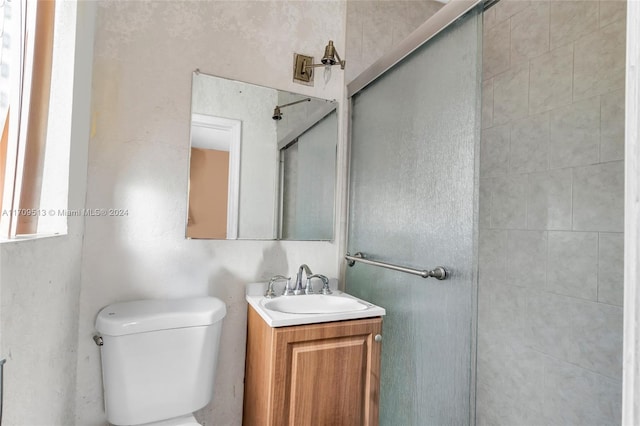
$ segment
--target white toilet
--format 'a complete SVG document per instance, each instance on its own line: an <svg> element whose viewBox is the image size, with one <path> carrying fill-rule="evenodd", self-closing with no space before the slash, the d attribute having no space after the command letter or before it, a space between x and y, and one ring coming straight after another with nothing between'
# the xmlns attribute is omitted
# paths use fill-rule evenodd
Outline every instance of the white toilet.
<svg viewBox="0 0 640 426"><path fill-rule="evenodd" d="M113 425L177 426L198 425L192 413L204 407L212 399L222 322L226 312L225 304L221 300L210 297L164 300L144 300L113 304L101 310L96 318L96 328L102 340L101 353L104 396L107 419Z"/></svg>

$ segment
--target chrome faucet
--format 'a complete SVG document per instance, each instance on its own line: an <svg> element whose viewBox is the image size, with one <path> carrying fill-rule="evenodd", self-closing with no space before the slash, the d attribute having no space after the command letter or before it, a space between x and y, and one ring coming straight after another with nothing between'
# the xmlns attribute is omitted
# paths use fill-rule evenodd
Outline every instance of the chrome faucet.
<svg viewBox="0 0 640 426"><path fill-rule="evenodd" d="M313 289L310 281L314 278L320 279L323 283L323 287L319 293L326 295L333 294L329 287L329 279L325 276L321 274L312 274L314 275L307 276L307 278L305 290L305 294L314 294Z"/></svg>
<svg viewBox="0 0 640 426"><path fill-rule="evenodd" d="M291 277L287 277L280 275L274 275L269 281L269 283L266 291L264 297L267 298L273 298L277 296L275 293L273 286L275 282L280 281L286 280L287 282L286 287L288 288Z"/></svg>
<svg viewBox="0 0 640 426"><path fill-rule="evenodd" d="M293 292L296 295L304 294L303 293L305 289L302 285L302 274L304 270L306 277L308 277L312 275L313 274L309 267L305 264L302 264L299 268L297 274L295 286Z"/></svg>

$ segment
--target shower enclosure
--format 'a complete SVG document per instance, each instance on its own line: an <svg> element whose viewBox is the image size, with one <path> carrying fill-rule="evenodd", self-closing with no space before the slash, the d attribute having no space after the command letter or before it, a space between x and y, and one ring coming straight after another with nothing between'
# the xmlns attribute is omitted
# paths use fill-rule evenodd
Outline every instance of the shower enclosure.
<svg viewBox="0 0 640 426"><path fill-rule="evenodd" d="M455 20L445 15L464 2L450 2L397 47L404 55L387 55L349 84L351 116L348 253L362 252L368 259L425 270L443 265L451 275L441 281L360 263L346 268L346 291L386 308L380 400L380 425L439 425L620 424L621 393L624 123L624 1L530 2L503 0L490 6L468 1Z"/></svg>
<svg viewBox="0 0 640 426"><path fill-rule="evenodd" d="M474 270L477 224L477 160L480 137L480 113L481 9L476 7L375 81L352 95L352 123L348 249L350 253L361 252L373 259L427 269L443 264L452 274L445 280L427 279L395 271L357 264L347 270L346 279L348 292L385 307L380 420L382 425L468 424L472 415L476 276Z"/></svg>

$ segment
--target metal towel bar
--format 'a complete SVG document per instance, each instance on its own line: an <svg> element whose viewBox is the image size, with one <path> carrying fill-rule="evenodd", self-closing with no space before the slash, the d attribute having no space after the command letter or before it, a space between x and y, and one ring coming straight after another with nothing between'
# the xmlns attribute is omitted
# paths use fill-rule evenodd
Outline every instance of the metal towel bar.
<svg viewBox="0 0 640 426"><path fill-rule="evenodd" d="M449 272L444 267L440 266L435 267L433 270L420 270L416 269L373 260L366 259L365 253L358 252L351 256L348 252L345 256L346 261L347 260L350 267L354 266L356 262L359 262L371 265L416 275L426 278L432 277L439 280L443 280L449 277Z"/></svg>

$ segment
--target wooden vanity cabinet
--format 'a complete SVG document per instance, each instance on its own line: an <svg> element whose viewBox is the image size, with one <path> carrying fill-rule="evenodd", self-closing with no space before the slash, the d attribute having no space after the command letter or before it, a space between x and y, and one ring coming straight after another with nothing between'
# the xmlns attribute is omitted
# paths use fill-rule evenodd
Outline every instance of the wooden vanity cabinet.
<svg viewBox="0 0 640 426"><path fill-rule="evenodd" d="M381 343L374 338L382 333L382 321L381 317L325 323L273 328L266 323L253 308L249 305L246 366L245 377L243 425L248 426L324 426L378 426L379 383Z"/></svg>

